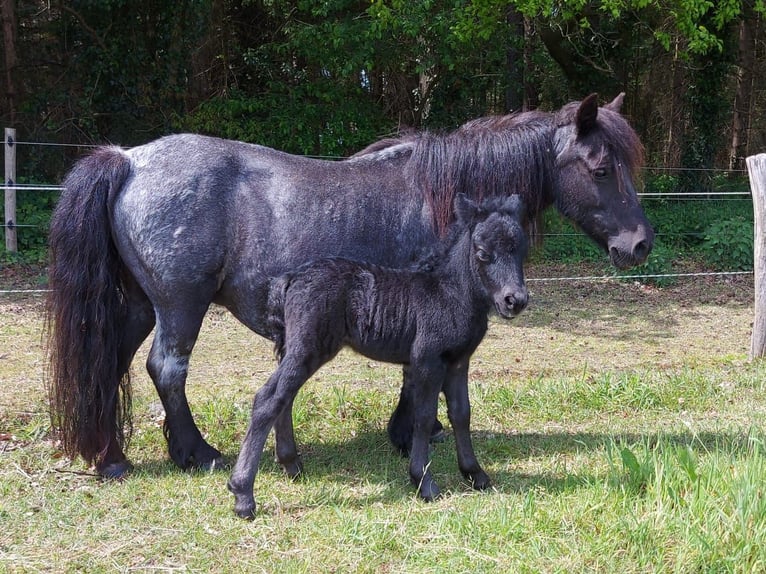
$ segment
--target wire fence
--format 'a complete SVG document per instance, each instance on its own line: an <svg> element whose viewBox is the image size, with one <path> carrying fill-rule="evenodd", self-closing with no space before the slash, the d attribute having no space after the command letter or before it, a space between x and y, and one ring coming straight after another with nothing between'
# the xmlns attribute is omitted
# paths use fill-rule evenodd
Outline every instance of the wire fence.
<svg viewBox="0 0 766 574"><path fill-rule="evenodd" d="M625 281L667 279L701 277L717 277L753 275L753 271L723 271L717 272L610 275L567 276L563 277L526 278L528 282L587 281ZM677 192L640 192L637 196L651 200L694 201L752 201L751 191L706 191L696 191ZM730 174L747 175L747 170L734 170L711 168L691 168L648 166L643 168L644 172L664 172L671 173L694 172L706 172L712 174ZM11 190L17 192L59 192L65 189L61 185L41 183L4 184L0 186L1 191ZM91 149L100 147L100 144L91 144L15 141L13 145L24 146L38 146ZM47 289L0 289L0 295L14 295L18 294L39 295L51 292ZM581 237L582 233L572 232L570 233L545 233L543 237ZM13 222L12 228L41 229L42 225ZM657 237L670 236L683 236L697 234L689 232L672 232L670 233L657 233ZM325 156L306 156L318 159L340 160L345 158ZM12 227L3 222L0 227L5 228Z"/></svg>

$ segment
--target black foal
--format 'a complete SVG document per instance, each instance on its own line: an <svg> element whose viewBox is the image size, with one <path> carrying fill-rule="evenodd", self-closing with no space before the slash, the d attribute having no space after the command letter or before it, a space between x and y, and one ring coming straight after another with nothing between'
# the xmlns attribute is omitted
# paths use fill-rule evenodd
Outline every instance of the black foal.
<svg viewBox="0 0 766 574"><path fill-rule="evenodd" d="M266 438L273 426L278 436L277 458L291 476L301 471L290 418L292 401L303 384L345 345L372 359L402 364L408 368L408 391L412 396L414 428L410 456L409 474L422 499L432 500L440 494L429 470L428 442L437 412L439 392L444 392L456 442L459 469L476 489L486 489L491 481L476 459L470 436L470 408L467 384L469 360L487 331L488 314L493 307L503 318L512 318L524 309L528 300L522 266L527 253L527 237L520 223L521 208L518 196L478 204L459 194L455 201L456 223L430 271L396 270L339 258L323 259L272 280L269 297L271 332L280 361L277 369L255 396L250 424L227 487L235 496L235 512L242 517L251 517L255 511L253 484Z"/></svg>

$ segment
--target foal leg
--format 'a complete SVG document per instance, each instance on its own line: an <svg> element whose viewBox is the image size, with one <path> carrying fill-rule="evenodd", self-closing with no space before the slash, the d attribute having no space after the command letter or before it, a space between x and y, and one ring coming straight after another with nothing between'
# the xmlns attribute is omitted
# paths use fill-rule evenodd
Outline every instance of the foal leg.
<svg viewBox="0 0 766 574"><path fill-rule="evenodd" d="M253 490L254 482L264 445L269 432L277 419L283 413L291 413L286 407L292 403L299 389L317 368L306 361L302 361L287 354L267 382L256 394L253 403L250 423L238 457L227 485L228 489L234 494L235 500L234 510L238 516L249 519L253 517L255 512L255 503Z"/></svg>
<svg viewBox="0 0 766 574"><path fill-rule="evenodd" d="M426 501L431 501L439 497L440 491L433 478L429 468L429 441L437 411L439 394L445 374L445 366L441 360L434 359L413 364L410 370L412 389L413 434L409 470L411 481L418 489L420 497Z"/></svg>
<svg viewBox="0 0 766 574"><path fill-rule="evenodd" d="M207 306L194 310L186 309L157 309L157 318L156 333L147 362L147 368L162 402L166 415L164 429L170 457L181 469L198 468L210 469L222 466L223 460L221 453L204 440L194 421L185 392L185 386L190 355L196 341Z"/></svg>
<svg viewBox="0 0 766 574"><path fill-rule="evenodd" d="M408 456L412 442L413 432L414 401L411 386L409 382L409 365L403 365L403 382L398 403L387 425L387 431L391 442L403 456ZM441 442L445 439L444 426L435 416L431 432L430 441L434 443Z"/></svg>
<svg viewBox="0 0 766 574"><path fill-rule="evenodd" d="M459 468L464 477L470 481L474 489L483 490L491 486L489 477L479 464L474 451L470 434L470 406L467 383L469 361L465 360L451 366L448 370L443 389L446 398L449 419L452 426L455 438Z"/></svg>
<svg viewBox="0 0 766 574"><path fill-rule="evenodd" d="M279 415L274 425L275 437L275 447L276 459L286 473L291 479L295 479L302 472L303 468L302 462L295 443L292 415L293 400L292 398Z"/></svg>

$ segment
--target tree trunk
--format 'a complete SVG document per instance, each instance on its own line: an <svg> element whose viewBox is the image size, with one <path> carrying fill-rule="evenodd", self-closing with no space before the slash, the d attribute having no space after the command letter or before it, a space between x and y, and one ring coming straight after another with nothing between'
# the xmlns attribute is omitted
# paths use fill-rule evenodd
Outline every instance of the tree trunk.
<svg viewBox="0 0 766 574"><path fill-rule="evenodd" d="M524 31L524 17L513 6L509 6L506 13L506 17L510 33L506 55L506 79L505 112L518 112L524 108L524 64L523 49L525 36Z"/></svg>
<svg viewBox="0 0 766 574"><path fill-rule="evenodd" d="M749 130L751 122L752 97L755 77L755 58L757 30L761 20L748 8L746 7L739 24L738 37L738 57L736 79L736 90L733 110L731 140L729 156L729 169L743 169L749 142Z"/></svg>
<svg viewBox="0 0 766 574"><path fill-rule="evenodd" d="M14 80L17 62L16 53L16 35L15 0L0 0L0 18L2 19L3 41L5 56L4 62L5 68L6 94L8 110L8 117L11 125L15 125L16 113L16 100L17 96L16 87Z"/></svg>

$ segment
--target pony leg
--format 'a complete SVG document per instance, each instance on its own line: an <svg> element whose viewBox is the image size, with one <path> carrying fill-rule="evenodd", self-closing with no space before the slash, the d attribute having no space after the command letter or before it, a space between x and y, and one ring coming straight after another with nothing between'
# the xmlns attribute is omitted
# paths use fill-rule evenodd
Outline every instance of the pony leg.
<svg viewBox="0 0 766 574"><path fill-rule="evenodd" d="M293 400L291 399L276 419L274 426L276 459L290 478L295 479L302 472L303 468L302 462L295 443L292 415Z"/></svg>
<svg viewBox="0 0 766 574"><path fill-rule="evenodd" d="M287 354L268 381L256 394L252 406L250 423L239 454L227 486L235 498L234 512L242 518L251 519L254 515L256 506L253 492L254 482L264 445L269 432L280 415L291 412L287 408L293 401L300 388L316 369L309 368L306 361L299 361Z"/></svg>
<svg viewBox="0 0 766 574"><path fill-rule="evenodd" d="M430 364L413 364L410 370L413 402L413 434L409 470L411 481L418 489L420 497L426 501L434 500L441 494L435 482L429 469L429 439L437 412L439 394L445 374L445 366L439 361L430 361Z"/></svg>
<svg viewBox="0 0 766 574"><path fill-rule="evenodd" d="M413 414L414 410L412 392L409 382L409 366L403 365L403 382L398 403L387 425L387 431L391 442L404 457L408 456L412 444L413 428ZM445 441L444 426L435 416L431 431L430 442L435 443Z"/></svg>
<svg viewBox="0 0 766 574"><path fill-rule="evenodd" d="M128 302L128 307L123 328L123 337L119 351L118 372L120 377L127 373L137 350L149 334L154 326L155 318L153 309L147 297L137 288L125 292ZM107 438L107 447L104 455L96 464L96 469L100 476L110 479L120 479L132 470L132 465L125 455L116 434ZM109 416L114 420L118 420L117 405Z"/></svg>
<svg viewBox="0 0 766 574"><path fill-rule="evenodd" d="M451 367L448 371L443 390L446 398L449 419L452 426L455 438L459 468L464 477L470 481L473 488L477 490L484 490L490 486L490 478L481 467L475 455L470 434L470 406L467 383L468 369L468 359Z"/></svg>
<svg viewBox="0 0 766 574"><path fill-rule="evenodd" d="M147 362L147 368L164 407L166 416L163 430L167 441L169 454L172 460L182 469L195 468L212 469L223 465L223 458L220 452L208 444L203 438L193 419L185 392L185 386L190 355L197 338L204 314L204 310L195 316L183 316L179 310L172 314L158 312L156 333Z"/></svg>

